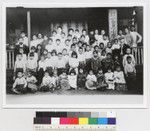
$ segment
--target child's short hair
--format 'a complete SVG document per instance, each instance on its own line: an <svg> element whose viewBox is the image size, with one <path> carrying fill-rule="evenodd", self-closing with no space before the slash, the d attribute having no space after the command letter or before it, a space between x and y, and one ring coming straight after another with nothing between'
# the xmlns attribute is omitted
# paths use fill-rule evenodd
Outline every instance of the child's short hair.
<svg viewBox="0 0 150 131"><path fill-rule="evenodd" d="M57 33L56 30L53 30L52 33Z"/></svg>
<svg viewBox="0 0 150 131"><path fill-rule="evenodd" d="M94 54L98 54L98 51L94 50L93 53Z"/></svg>
<svg viewBox="0 0 150 131"><path fill-rule="evenodd" d="M73 69L71 69L69 73L70 76L73 72L74 75L76 75L76 71Z"/></svg>
<svg viewBox="0 0 150 131"><path fill-rule="evenodd" d="M50 77L50 74L48 70L47 69L44 73L45 76L46 72Z"/></svg>
<svg viewBox="0 0 150 131"><path fill-rule="evenodd" d="M69 42L71 40L67 39L66 38L65 42Z"/></svg>
<svg viewBox="0 0 150 131"><path fill-rule="evenodd" d="M96 48L99 48L98 44L97 46L96 44L94 47L94 51Z"/></svg>
<svg viewBox="0 0 150 131"><path fill-rule="evenodd" d="M99 46L103 45L104 47L104 43L101 42L99 45Z"/></svg>
<svg viewBox="0 0 150 131"><path fill-rule="evenodd" d="M67 37L72 37L71 33L70 35L69 33Z"/></svg>
<svg viewBox="0 0 150 131"><path fill-rule="evenodd" d="M68 31L68 32L73 31L74 32L73 28L69 28Z"/></svg>
<svg viewBox="0 0 150 131"><path fill-rule="evenodd" d="M72 43L71 48L76 45L74 43L73 45Z"/></svg>
<svg viewBox="0 0 150 131"><path fill-rule="evenodd" d="M53 53L57 54L57 52L54 48L54 51L53 49L51 53Z"/></svg>
<svg viewBox="0 0 150 131"><path fill-rule="evenodd" d="M62 52L64 51L68 51L67 50L66 48L63 48Z"/></svg>
<svg viewBox="0 0 150 131"><path fill-rule="evenodd" d="M65 35L65 32L60 33L63 34Z"/></svg>
<svg viewBox="0 0 150 131"><path fill-rule="evenodd" d="M82 29L82 32L86 31L86 29Z"/></svg>
<svg viewBox="0 0 150 131"><path fill-rule="evenodd" d="M21 70L20 70L16 72L18 73L16 74L22 73L23 75L23 71Z"/></svg>
<svg viewBox="0 0 150 131"><path fill-rule="evenodd" d="M36 49L35 46L31 46L31 50L35 50Z"/></svg>
<svg viewBox="0 0 150 131"><path fill-rule="evenodd" d="M85 46L83 45L87 46L87 43L83 43L82 46Z"/></svg>
<svg viewBox="0 0 150 131"><path fill-rule="evenodd" d="M118 39L116 38L115 37L114 42L117 41L118 43Z"/></svg>
<svg viewBox="0 0 150 131"><path fill-rule="evenodd" d="M107 69L107 71L110 70L112 71L112 67L110 66L108 66Z"/></svg>
<svg viewBox="0 0 150 131"><path fill-rule="evenodd" d="M111 53L107 53L107 56L110 56L108 55L112 56L112 54Z"/></svg>
<svg viewBox="0 0 150 131"><path fill-rule="evenodd" d="M61 51L60 53L59 51L58 55L62 55Z"/></svg>
<svg viewBox="0 0 150 131"><path fill-rule="evenodd" d="M81 35L81 39L82 37L86 38L85 37L84 35Z"/></svg>
<svg viewBox="0 0 150 131"><path fill-rule="evenodd" d="M34 57L34 53L32 51L29 55L29 57Z"/></svg>
<svg viewBox="0 0 150 131"><path fill-rule="evenodd" d="M22 57L22 53L17 53L17 55L21 55Z"/></svg>
<svg viewBox="0 0 150 131"><path fill-rule="evenodd" d="M81 48L80 46L79 49L83 50L82 46Z"/></svg>
<svg viewBox="0 0 150 131"><path fill-rule="evenodd" d="M126 60L132 59L132 57L131 56L127 56Z"/></svg>
<svg viewBox="0 0 150 131"><path fill-rule="evenodd" d="M75 32L79 32L79 29L75 29Z"/></svg>
<svg viewBox="0 0 150 131"><path fill-rule="evenodd" d="M47 39L50 41L53 41L53 39L51 38Z"/></svg>
<svg viewBox="0 0 150 131"><path fill-rule="evenodd" d="M61 26L57 26L57 30L59 28L63 29L62 28Z"/></svg>
<svg viewBox="0 0 150 131"><path fill-rule="evenodd" d="M72 58L75 54L76 58L78 57L78 56L76 52L74 50L71 55Z"/></svg>
<svg viewBox="0 0 150 131"><path fill-rule="evenodd" d="M56 39L56 43L58 41L60 41L60 39Z"/></svg>
<svg viewBox="0 0 150 131"><path fill-rule="evenodd" d="M120 64L117 64L115 68L115 69L120 68L121 70L121 68Z"/></svg>

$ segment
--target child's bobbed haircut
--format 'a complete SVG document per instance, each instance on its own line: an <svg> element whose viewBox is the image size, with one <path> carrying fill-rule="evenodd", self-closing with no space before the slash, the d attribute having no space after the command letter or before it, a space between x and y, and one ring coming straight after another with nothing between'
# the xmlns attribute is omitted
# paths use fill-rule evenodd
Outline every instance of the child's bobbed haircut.
<svg viewBox="0 0 150 131"><path fill-rule="evenodd" d="M76 75L76 71L73 69L71 69L69 73L70 76L73 72L74 75Z"/></svg>
<svg viewBox="0 0 150 131"><path fill-rule="evenodd" d="M29 55L29 57L34 57L34 53L32 51Z"/></svg>
<svg viewBox="0 0 150 131"><path fill-rule="evenodd" d="M71 55L71 57L76 56L77 59L78 55L77 54L74 50Z"/></svg>
<svg viewBox="0 0 150 131"><path fill-rule="evenodd" d="M132 57L131 56L127 56L126 60L132 59Z"/></svg>
<svg viewBox="0 0 150 131"><path fill-rule="evenodd" d="M31 50L36 50L35 46L33 46L32 45Z"/></svg>

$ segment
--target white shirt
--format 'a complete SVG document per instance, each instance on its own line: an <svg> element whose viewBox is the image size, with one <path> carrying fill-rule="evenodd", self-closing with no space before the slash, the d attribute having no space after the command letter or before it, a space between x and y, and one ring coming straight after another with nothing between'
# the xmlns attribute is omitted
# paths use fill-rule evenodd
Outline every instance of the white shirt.
<svg viewBox="0 0 150 131"><path fill-rule="evenodd" d="M45 59L45 68L48 67L54 67L55 65L55 63L52 58L49 58Z"/></svg>
<svg viewBox="0 0 150 131"><path fill-rule="evenodd" d="M33 76L29 77L26 78L27 83L36 83L37 81L35 77Z"/></svg>
<svg viewBox="0 0 150 131"><path fill-rule="evenodd" d="M85 54L83 52L82 54L78 53L78 58L79 62L85 62Z"/></svg>
<svg viewBox="0 0 150 131"><path fill-rule="evenodd" d="M28 59L27 62L27 68L32 69L36 69L37 67L37 61L33 60L35 59L32 60Z"/></svg>
<svg viewBox="0 0 150 131"><path fill-rule="evenodd" d="M55 82L53 78L49 76L44 76L42 82L42 84L46 86L51 84L55 84Z"/></svg>
<svg viewBox="0 0 150 131"><path fill-rule="evenodd" d="M61 59L57 58L56 64L56 68L65 68L66 64L66 62L64 58L62 57Z"/></svg>
<svg viewBox="0 0 150 131"><path fill-rule="evenodd" d="M132 60L132 63L135 67L135 59L133 55L131 54L127 55L129 54L127 54L123 56L123 65L124 67L127 63L127 56L130 56Z"/></svg>
<svg viewBox="0 0 150 131"><path fill-rule="evenodd" d="M91 51L87 51L83 54L85 54L85 59L91 59L93 56L93 52Z"/></svg>
<svg viewBox="0 0 150 131"><path fill-rule="evenodd" d="M75 58L69 58L69 64L71 68L77 68L79 65L79 60Z"/></svg>
<svg viewBox="0 0 150 131"><path fill-rule="evenodd" d="M28 37L25 36L23 39L23 44L27 46L28 46Z"/></svg>
<svg viewBox="0 0 150 131"><path fill-rule="evenodd" d="M54 45L53 44L49 44L45 46L45 50L46 48L48 50L48 52L52 52L53 49L54 51Z"/></svg>
<svg viewBox="0 0 150 131"><path fill-rule="evenodd" d="M114 82L114 73L113 72L107 73L109 72L105 73L105 78L106 82Z"/></svg>
<svg viewBox="0 0 150 131"><path fill-rule="evenodd" d="M118 44L113 44L111 49L113 50L118 49L120 49L120 45Z"/></svg>
<svg viewBox="0 0 150 131"><path fill-rule="evenodd" d="M45 62L46 64L45 60L43 61L40 60L38 63L38 69L43 68L44 72L46 68Z"/></svg>
<svg viewBox="0 0 150 131"><path fill-rule="evenodd" d="M119 71L114 71L114 78L116 83L120 83L125 84L126 83L125 80L123 71L117 72Z"/></svg>
<svg viewBox="0 0 150 131"><path fill-rule="evenodd" d="M130 64L127 63L124 68L125 74L130 73L134 73L132 72L136 73L136 71L135 67L132 63Z"/></svg>
<svg viewBox="0 0 150 131"><path fill-rule="evenodd" d="M23 68L24 72L26 68L26 62L22 60L16 60L15 63L15 68L14 68L16 72L16 68Z"/></svg>
<svg viewBox="0 0 150 131"><path fill-rule="evenodd" d="M30 43L30 49L32 46L37 47L38 43L39 45L37 38L36 40L32 40Z"/></svg>
<svg viewBox="0 0 150 131"><path fill-rule="evenodd" d="M77 88L77 76L75 74L74 76L68 75L68 77L69 85L73 88Z"/></svg>
<svg viewBox="0 0 150 131"><path fill-rule="evenodd" d="M112 49L110 48L106 48L106 55L108 53L112 53Z"/></svg>
<svg viewBox="0 0 150 131"><path fill-rule="evenodd" d="M25 78L23 77L19 78L16 78L14 84L13 83L13 88L14 88L18 85L22 85L27 86L27 82Z"/></svg>
<svg viewBox="0 0 150 131"><path fill-rule="evenodd" d="M96 76L94 75L92 75L88 74L86 79L89 80L93 81L94 82L98 81L97 80Z"/></svg>

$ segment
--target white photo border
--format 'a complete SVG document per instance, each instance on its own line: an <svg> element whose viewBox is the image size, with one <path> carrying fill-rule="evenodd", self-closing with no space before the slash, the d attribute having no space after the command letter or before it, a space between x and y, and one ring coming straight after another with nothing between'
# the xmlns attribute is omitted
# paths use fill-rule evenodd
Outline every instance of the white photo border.
<svg viewBox="0 0 150 131"><path fill-rule="evenodd" d="M148 80L148 66L147 66L149 61L148 60L148 54L147 50L148 50L146 39L147 33L146 27L147 25L146 21L147 11L147 7L146 3L105 3L100 2L96 3L64 3L45 3L47 4L41 3L14 3L3 3L2 6L2 32L1 30L2 36L2 44L0 45L1 55L1 78L2 76L1 83L3 99L3 108L11 108L9 109L18 108L37 108L42 109L47 108L56 109L68 109L66 108L73 109L95 109L114 108L112 109L119 108L147 108L147 104ZM6 8L9 7L19 7L32 8L67 8L72 7L70 8L91 7L125 7L142 6L143 8L143 41L144 57L143 76L143 103L141 104L87 104L89 103L83 104L58 104L7 104L6 101ZM91 97L95 97L93 96L91 95ZM108 95L105 96L108 97Z"/></svg>

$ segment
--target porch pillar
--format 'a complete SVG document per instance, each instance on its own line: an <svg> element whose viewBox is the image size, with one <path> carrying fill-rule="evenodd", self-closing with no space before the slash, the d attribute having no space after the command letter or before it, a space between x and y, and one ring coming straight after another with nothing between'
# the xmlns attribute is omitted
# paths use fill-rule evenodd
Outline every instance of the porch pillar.
<svg viewBox="0 0 150 131"><path fill-rule="evenodd" d="M31 20L30 11L27 11L27 29L28 43L29 48L30 47L31 35Z"/></svg>
<svg viewBox="0 0 150 131"><path fill-rule="evenodd" d="M111 40L117 37L118 31L118 22L117 9L109 9L108 12L108 16L109 30L109 36L110 40Z"/></svg>

